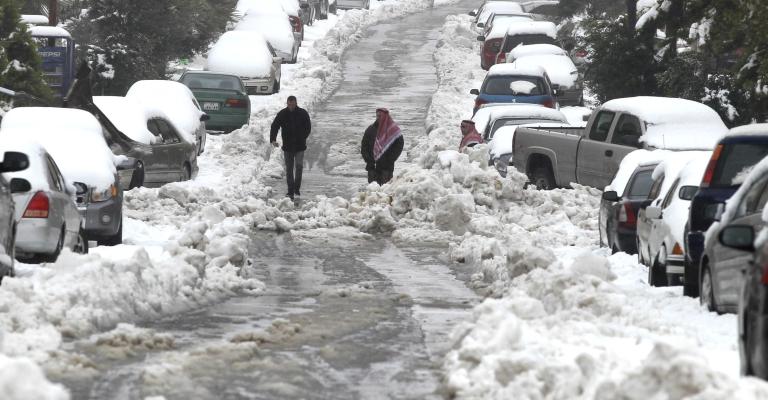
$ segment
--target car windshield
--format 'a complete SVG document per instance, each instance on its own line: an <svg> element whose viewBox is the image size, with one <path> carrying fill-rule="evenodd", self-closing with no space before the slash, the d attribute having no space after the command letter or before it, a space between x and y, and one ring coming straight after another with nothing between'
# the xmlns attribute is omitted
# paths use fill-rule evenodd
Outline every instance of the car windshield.
<svg viewBox="0 0 768 400"><path fill-rule="evenodd" d="M529 76L490 76L485 83L482 91L486 94L493 95L536 96L546 94L545 86L542 78Z"/></svg>
<svg viewBox="0 0 768 400"><path fill-rule="evenodd" d="M648 170L638 171L628 189L626 196L629 200L643 200L648 198L653 182L652 175L653 169L646 169Z"/></svg>
<svg viewBox="0 0 768 400"><path fill-rule="evenodd" d="M188 74L183 76L181 82L192 89L221 89L243 91L239 78L233 76L205 74Z"/></svg>
<svg viewBox="0 0 768 400"><path fill-rule="evenodd" d="M543 34L519 34L521 35L507 36L506 38L503 50L506 53L510 51L519 45L548 44L557 45L555 39Z"/></svg>
<svg viewBox="0 0 768 400"><path fill-rule="evenodd" d="M725 145L722 153L719 158L719 161L711 182L709 187L727 187L739 185L743 180L751 169L756 164L768 154L768 143L738 143L740 144Z"/></svg>

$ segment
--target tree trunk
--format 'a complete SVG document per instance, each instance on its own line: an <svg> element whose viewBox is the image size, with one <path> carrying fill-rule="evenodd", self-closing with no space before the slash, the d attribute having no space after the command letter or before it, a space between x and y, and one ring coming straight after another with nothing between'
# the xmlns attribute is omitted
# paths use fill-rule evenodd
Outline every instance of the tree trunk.
<svg viewBox="0 0 768 400"><path fill-rule="evenodd" d="M634 33L637 22L637 0L624 0L627 8L627 20L626 18L627 23L626 27L627 29L628 37L634 37L635 35Z"/></svg>

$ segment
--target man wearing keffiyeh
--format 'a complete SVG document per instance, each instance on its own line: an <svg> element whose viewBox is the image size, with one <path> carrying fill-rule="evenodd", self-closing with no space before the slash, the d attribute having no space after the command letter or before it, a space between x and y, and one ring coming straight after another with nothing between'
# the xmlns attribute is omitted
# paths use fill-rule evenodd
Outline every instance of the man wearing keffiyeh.
<svg viewBox="0 0 768 400"><path fill-rule="evenodd" d="M476 130L474 121L470 120L463 120L460 125L460 129L462 134L462 139L460 143L459 150L462 153L466 147L472 147L475 145L483 143L482 137Z"/></svg>
<svg viewBox="0 0 768 400"><path fill-rule="evenodd" d="M376 111L376 121L367 128L363 136L361 144L361 153L366 165L369 183L375 181L381 185L390 181L393 175L395 162L399 157L402 152L404 145L404 140L400 128L392 119L389 112L386 108L378 108Z"/></svg>

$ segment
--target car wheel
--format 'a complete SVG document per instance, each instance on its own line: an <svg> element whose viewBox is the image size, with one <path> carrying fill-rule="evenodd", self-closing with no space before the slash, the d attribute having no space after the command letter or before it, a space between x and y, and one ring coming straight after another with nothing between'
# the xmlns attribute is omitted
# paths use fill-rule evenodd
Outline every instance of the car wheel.
<svg viewBox="0 0 768 400"><path fill-rule="evenodd" d="M138 161L132 177L131 181L129 185L129 189L134 189L132 188L140 187L144 185L145 175L144 165L142 161Z"/></svg>
<svg viewBox="0 0 768 400"><path fill-rule="evenodd" d="M751 364L751 354L757 354L755 343L754 335L750 334L754 331L751 326L751 318L749 318L749 314L746 309L739 310L743 313L743 337L739 337L740 372L742 376L755 376L754 370Z"/></svg>
<svg viewBox="0 0 768 400"><path fill-rule="evenodd" d="M686 259L684 268L683 283L683 292L684 296L695 298L699 296L698 289L698 283L694 277L692 273L688 273L690 269L695 268L688 265L689 263L686 256Z"/></svg>
<svg viewBox="0 0 768 400"><path fill-rule="evenodd" d="M191 168L189 164L187 163L185 163L183 167L183 172L182 176L181 181L186 181L191 179Z"/></svg>
<svg viewBox="0 0 768 400"><path fill-rule="evenodd" d="M540 167L533 170L529 176L530 183L535 186L539 190L550 190L555 188L554 178L551 171L545 167Z"/></svg>
<svg viewBox="0 0 768 400"><path fill-rule="evenodd" d="M702 269L701 285L700 294L700 303L708 309L708 311L713 311L718 312L717 307L714 296L713 281L709 267L706 264Z"/></svg>
<svg viewBox="0 0 768 400"><path fill-rule="evenodd" d="M667 278L665 270L665 266L660 264L657 256L657 261L650 265L648 271L648 281L649 285L656 287L663 287L667 286Z"/></svg>
<svg viewBox="0 0 768 400"><path fill-rule="evenodd" d="M116 233L111 236L105 237L98 242L99 245L109 246L113 246L117 245L122 244L122 240L123 226L122 219L120 225Z"/></svg>
<svg viewBox="0 0 768 400"><path fill-rule="evenodd" d="M64 246L65 237L66 233L66 228L62 226L60 233L57 243L56 248L54 252L50 254L39 255L36 261L40 262L49 263L54 263L58 258Z"/></svg>
<svg viewBox="0 0 768 400"><path fill-rule="evenodd" d="M276 81L273 88L273 93L279 93L280 89L280 81Z"/></svg>
<svg viewBox="0 0 768 400"><path fill-rule="evenodd" d="M74 252L81 254L87 254L89 250L88 243L88 242L82 229L81 229L78 234L77 242L76 243L73 249Z"/></svg>

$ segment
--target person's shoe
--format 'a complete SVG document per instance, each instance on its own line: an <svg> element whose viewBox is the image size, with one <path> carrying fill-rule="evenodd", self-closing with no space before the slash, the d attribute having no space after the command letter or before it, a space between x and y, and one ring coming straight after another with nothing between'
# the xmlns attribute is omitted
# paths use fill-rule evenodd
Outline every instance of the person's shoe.
<svg viewBox="0 0 768 400"><path fill-rule="evenodd" d="M296 191L294 195L296 197L300 197L301 195L299 191Z"/></svg>
<svg viewBox="0 0 768 400"><path fill-rule="evenodd" d="M290 193L287 193L286 196L287 197L291 199L292 201L294 198L294 194Z"/></svg>

